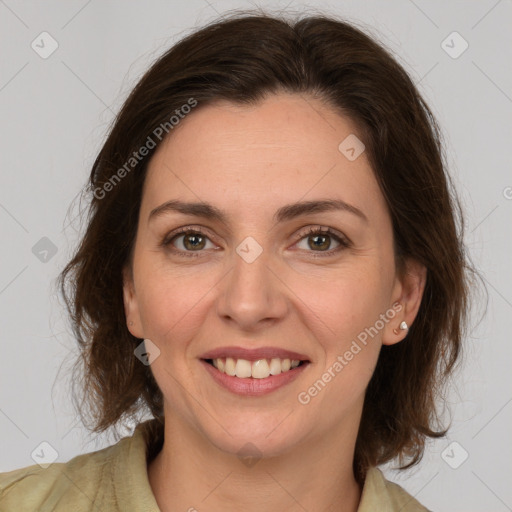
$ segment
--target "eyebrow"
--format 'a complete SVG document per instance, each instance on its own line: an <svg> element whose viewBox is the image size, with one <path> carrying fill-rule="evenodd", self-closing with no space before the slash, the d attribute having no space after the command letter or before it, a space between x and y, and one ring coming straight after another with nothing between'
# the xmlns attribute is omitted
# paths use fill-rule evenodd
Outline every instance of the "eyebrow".
<svg viewBox="0 0 512 512"><path fill-rule="evenodd" d="M274 215L274 221L278 223L291 220L304 215L332 211L343 211L353 214L368 223L368 218L360 209L339 199L329 199L325 200L303 201L286 205L278 209ZM207 202L185 202L178 200L170 200L155 208L151 211L148 218L148 222L155 218L162 216L170 212L175 212L218 221L226 225L229 225L228 217L225 212Z"/></svg>

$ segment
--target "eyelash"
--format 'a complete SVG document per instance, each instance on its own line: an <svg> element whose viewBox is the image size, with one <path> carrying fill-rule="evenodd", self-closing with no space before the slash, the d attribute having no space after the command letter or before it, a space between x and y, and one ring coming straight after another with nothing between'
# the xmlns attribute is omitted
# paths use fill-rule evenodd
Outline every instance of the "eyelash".
<svg viewBox="0 0 512 512"><path fill-rule="evenodd" d="M351 246L351 242L345 237L339 234L330 228L317 226L309 228L306 232L299 233L295 238L295 244L303 239L313 235L327 235L331 237L340 244L337 248L326 251L306 251L313 253L313 257L327 257L332 256L342 250ZM160 246L170 249L173 253L183 257L201 257L200 253L205 251L183 251L172 247L172 242L181 235L197 234L210 239L210 237L199 227L186 226L166 235ZM315 254L317 252L320 254Z"/></svg>

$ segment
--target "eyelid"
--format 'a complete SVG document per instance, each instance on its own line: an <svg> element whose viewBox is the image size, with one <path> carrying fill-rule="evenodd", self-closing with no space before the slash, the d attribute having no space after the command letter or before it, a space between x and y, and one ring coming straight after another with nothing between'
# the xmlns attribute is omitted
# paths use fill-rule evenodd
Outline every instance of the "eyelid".
<svg viewBox="0 0 512 512"><path fill-rule="evenodd" d="M318 233L322 233L338 238L341 243L351 244L351 241L342 233L334 229L327 226L314 225L306 228L298 232L294 237L295 241L300 240L310 234Z"/></svg>
<svg viewBox="0 0 512 512"><path fill-rule="evenodd" d="M170 244L173 239L180 235L186 234L190 232L196 232L208 238L212 241L214 241L216 237L203 227L198 225L187 225L176 229L172 231L164 236L162 243L163 246Z"/></svg>
<svg viewBox="0 0 512 512"><path fill-rule="evenodd" d="M325 251L305 251L313 254L317 253L316 256L327 256L335 254L341 250L351 246L352 242L342 233L334 229L327 226L317 225L313 225L302 229L293 236L294 240L294 245L309 235L316 234L325 234L335 239L339 243L339 247ZM181 235L196 232L206 237L213 243L215 239L206 228L198 225L187 225L174 230L165 236L160 244L164 247L171 246L173 240ZM205 250L197 251L183 251L172 247L172 251L179 254L194 255L199 256Z"/></svg>

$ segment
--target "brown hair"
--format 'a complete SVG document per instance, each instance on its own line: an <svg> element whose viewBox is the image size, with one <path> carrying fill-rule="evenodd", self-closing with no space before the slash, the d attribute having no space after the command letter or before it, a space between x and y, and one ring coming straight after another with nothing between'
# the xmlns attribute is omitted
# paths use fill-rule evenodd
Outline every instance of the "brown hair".
<svg viewBox="0 0 512 512"><path fill-rule="evenodd" d="M404 258L410 257L427 266L427 280L420 309L406 339L396 345L383 347L373 376L368 386L355 452L354 467L357 478L362 479L367 468L397 458L404 469L420 460L426 437L439 437L447 432L441 429L435 405L459 356L467 318L470 268L463 244L463 217L449 177L445 172L442 144L437 122L406 72L387 50L355 26L329 16L317 15L292 21L262 13L243 12L215 22L185 37L160 57L143 76L124 103L93 166L87 191L90 201L87 229L75 254L60 276L60 283L82 356L76 367L81 369L83 393L79 409L82 415L86 408L93 417L93 431L100 432L145 410L163 421L163 398L149 368L134 358L134 349L141 342L127 330L122 291L122 268L129 264L136 233L144 179L148 163L156 148L113 184L112 179L155 130L169 121L170 116L193 98L200 107L221 99L240 104L253 104L274 92L308 93L357 123L367 154L391 213L398 270Z"/></svg>

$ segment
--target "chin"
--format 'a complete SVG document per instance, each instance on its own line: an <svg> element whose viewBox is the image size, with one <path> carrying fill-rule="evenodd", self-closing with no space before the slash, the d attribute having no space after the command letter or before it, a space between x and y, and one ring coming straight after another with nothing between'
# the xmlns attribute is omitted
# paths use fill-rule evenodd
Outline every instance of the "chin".
<svg viewBox="0 0 512 512"><path fill-rule="evenodd" d="M242 459L249 457L262 458L278 457L293 450L294 444L289 438L269 440L265 435L257 436L249 434L242 436L215 440L211 440L214 445L220 450L227 454L234 455Z"/></svg>
<svg viewBox="0 0 512 512"><path fill-rule="evenodd" d="M280 423L282 427L283 417L276 421L274 415L274 421L270 423L240 421L238 424L231 423L226 433L222 428L216 429L212 432L211 429L203 430L210 443L223 452L241 457L249 457L266 458L279 456L289 452L298 444L303 436L298 432L293 430L292 425L285 425L285 428L279 428Z"/></svg>

